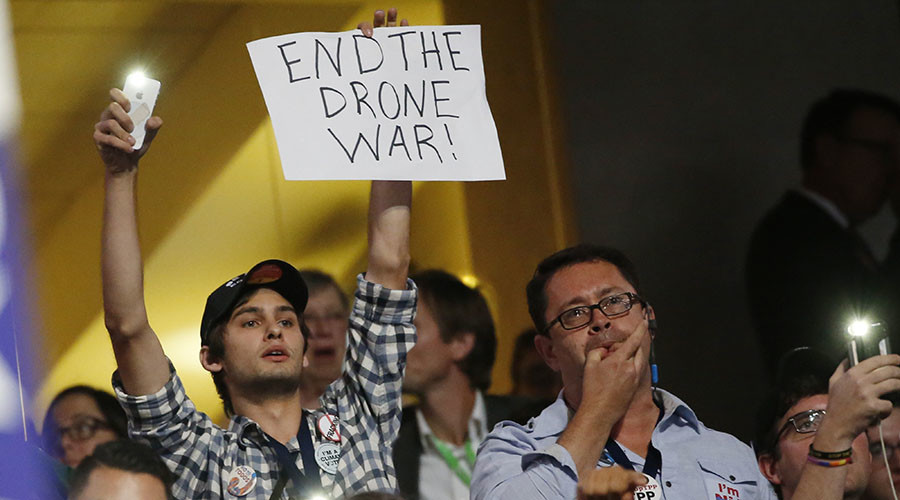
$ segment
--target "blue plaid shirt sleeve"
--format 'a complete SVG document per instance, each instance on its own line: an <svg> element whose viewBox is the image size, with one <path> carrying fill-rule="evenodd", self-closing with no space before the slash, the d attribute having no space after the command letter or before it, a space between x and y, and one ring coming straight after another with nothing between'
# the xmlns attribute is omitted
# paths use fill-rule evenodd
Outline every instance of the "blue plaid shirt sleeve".
<svg viewBox="0 0 900 500"><path fill-rule="evenodd" d="M418 290L410 279L405 290L393 290L368 281L360 274L349 323L348 348L343 377L331 385L323 398L326 408L337 413L340 419L343 439L341 459L335 479L336 487L346 494L364 491L388 491L396 489L395 473L390 450L399 429L401 413L401 391L407 353L415 345L416 335L413 323Z"/></svg>
<svg viewBox="0 0 900 500"><path fill-rule="evenodd" d="M173 487L174 498L186 498L193 494L211 479L211 475L217 475L218 471L210 471L208 457L210 453L215 454L224 448L222 429L218 428L206 414L198 411L187 396L183 385L170 362L169 367L171 376L166 385L154 394L137 396L126 393L117 372L113 373L113 389L128 418L128 431L131 438L150 445L176 474L176 483Z"/></svg>

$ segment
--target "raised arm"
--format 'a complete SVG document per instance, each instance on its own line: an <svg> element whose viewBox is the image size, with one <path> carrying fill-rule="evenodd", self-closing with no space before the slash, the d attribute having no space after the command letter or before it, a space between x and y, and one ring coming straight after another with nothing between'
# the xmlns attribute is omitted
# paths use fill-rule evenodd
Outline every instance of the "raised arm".
<svg viewBox="0 0 900 500"><path fill-rule="evenodd" d="M368 264L366 275L368 281L393 289L406 289L409 260L409 233L411 206L411 181L373 181L371 186L368 222Z"/></svg>
<svg viewBox="0 0 900 500"><path fill-rule="evenodd" d="M812 448L822 452L839 452L853 448L854 441L860 437L868 426L890 415L893 405L880 396L900 389L900 356L892 354L885 356L874 356L845 371L844 365L839 366L830 379L829 398L825 416L812 442ZM792 500L838 500L844 498L844 491L848 470L848 466L828 467L804 463L799 481ZM868 451L861 447L854 452L864 451L865 456L853 455L852 460L869 462Z"/></svg>
<svg viewBox="0 0 900 500"><path fill-rule="evenodd" d="M136 218L136 189L139 159L145 154L162 123L160 118L154 117L147 121L147 133L143 147L136 152L132 147L134 140L130 134L134 127L127 113L130 103L120 90L114 89L110 91L112 102L101 115L101 120L95 125L94 140L106 168L102 239L101 266L105 324L110 336L123 386L128 393L134 395L150 394L159 390L169 379L168 363L158 339L149 324L144 303L142 265Z"/></svg>
<svg viewBox="0 0 900 500"><path fill-rule="evenodd" d="M409 258L409 238L411 195L411 181L373 181L371 186L368 222L368 264L366 275L368 281L393 289L405 289L408 272ZM373 27L397 26L397 10L392 8L387 11L377 10L374 15L373 23L363 22L357 26L367 36L372 37ZM408 21L404 19L400 22L400 26L408 26Z"/></svg>

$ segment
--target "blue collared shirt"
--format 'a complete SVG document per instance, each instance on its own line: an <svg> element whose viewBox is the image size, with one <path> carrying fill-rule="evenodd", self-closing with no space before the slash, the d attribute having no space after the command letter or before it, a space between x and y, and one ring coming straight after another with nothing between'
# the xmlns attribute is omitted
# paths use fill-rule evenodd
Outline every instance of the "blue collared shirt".
<svg viewBox="0 0 900 500"><path fill-rule="evenodd" d="M662 454L662 467L656 477L666 500L747 500L758 499L773 500L777 498L771 486L759 470L755 456L750 447L731 435L709 429L700 422L693 411L682 401L666 391L659 390L665 412L652 434L651 442ZM561 393L559 398L525 426L508 421L498 424L479 447L471 488L471 500L494 499L575 499L578 479L576 466L568 451L556 442L569 423L569 412ZM644 459L620 444L635 470L642 471ZM606 455L598 463L598 467L612 466L613 462Z"/></svg>

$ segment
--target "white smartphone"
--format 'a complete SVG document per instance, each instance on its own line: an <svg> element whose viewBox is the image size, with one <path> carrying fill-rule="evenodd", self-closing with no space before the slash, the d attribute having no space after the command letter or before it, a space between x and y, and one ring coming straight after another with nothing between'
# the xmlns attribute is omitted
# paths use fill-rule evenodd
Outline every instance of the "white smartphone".
<svg viewBox="0 0 900 500"><path fill-rule="evenodd" d="M152 116L152 112L160 90L160 82L146 77L139 74L133 74L128 76L123 88L123 92L129 100L131 106L128 114L131 118L134 125L134 129L131 133L135 140L133 147L136 150L140 149L143 144L146 132L145 128L147 120Z"/></svg>

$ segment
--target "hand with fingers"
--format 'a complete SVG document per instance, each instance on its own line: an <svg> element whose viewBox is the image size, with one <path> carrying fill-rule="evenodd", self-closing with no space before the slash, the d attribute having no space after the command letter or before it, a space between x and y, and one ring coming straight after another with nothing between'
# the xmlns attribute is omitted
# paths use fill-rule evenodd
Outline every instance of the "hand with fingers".
<svg viewBox="0 0 900 500"><path fill-rule="evenodd" d="M647 477L641 473L616 466L588 471L579 481L577 486L578 500L630 500L634 498L633 492L636 487L647 483Z"/></svg>
<svg viewBox="0 0 900 500"><path fill-rule="evenodd" d="M648 356L644 344L649 337L647 325L642 320L617 349L610 352L600 348L593 349L587 353L584 372L582 404L593 405L604 408L611 415L615 416L615 421L622 417L630 405L647 370Z"/></svg>
<svg viewBox="0 0 900 500"><path fill-rule="evenodd" d="M137 168L139 159L146 153L152 141L162 124L162 120L156 116L149 118L146 123L146 135L143 145L140 150L135 151L133 147L134 139L131 135L134 125L128 114L130 107L130 102L121 90L115 88L110 91L111 102L101 114L100 121L96 124L93 136L95 144L109 173L115 174L132 171Z"/></svg>
<svg viewBox="0 0 900 500"><path fill-rule="evenodd" d="M385 15L385 10L376 10L374 14L373 22L371 23L365 21L358 24L358 28L362 31L365 36L370 37L373 35L373 28L382 27L393 27L398 26L397 21L398 13L396 8L390 8ZM402 19L399 24L399 26L409 26L407 19Z"/></svg>
<svg viewBox="0 0 900 500"><path fill-rule="evenodd" d="M835 445L848 447L852 440L868 427L889 416L892 410L892 402L880 398L888 393L900 390L900 355L891 354L871 357L848 369L846 359L834 372L829 381L829 396L826 415L817 434L816 445L823 437L830 436L836 440Z"/></svg>

